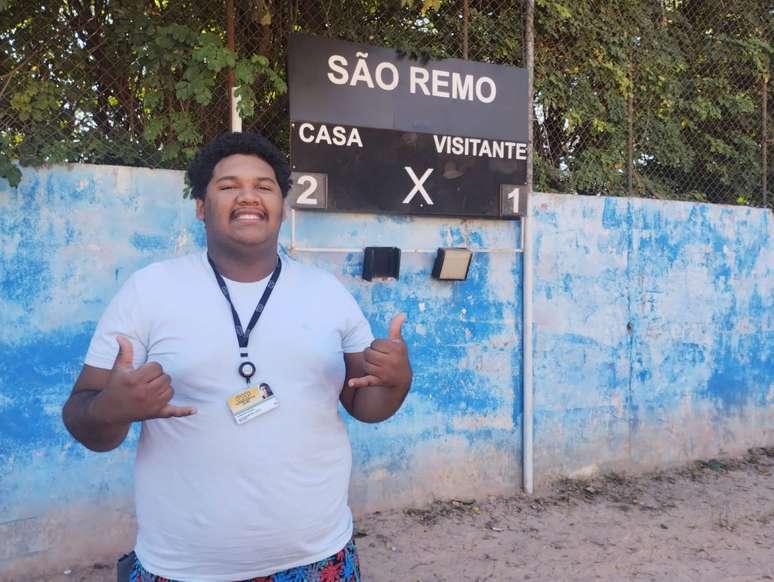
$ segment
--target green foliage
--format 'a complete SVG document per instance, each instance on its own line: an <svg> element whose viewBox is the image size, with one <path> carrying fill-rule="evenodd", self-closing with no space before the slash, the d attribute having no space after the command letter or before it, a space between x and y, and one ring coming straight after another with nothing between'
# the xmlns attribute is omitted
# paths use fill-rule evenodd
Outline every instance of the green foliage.
<svg viewBox="0 0 774 582"><path fill-rule="evenodd" d="M773 13L756 0L744 0L734 3L717 0L689 0L666 2L597 0L581 2L566 0L538 0L536 16L535 77L537 126L535 149L541 160L535 164L536 189L611 195L627 193L626 174L631 99L634 147L634 195L733 202L739 199L749 200L750 192L761 192L760 86L770 73Z"/></svg>
<svg viewBox="0 0 774 582"><path fill-rule="evenodd" d="M8 181L11 187L16 187L20 182L22 175L20 170L4 152L7 148L4 145L4 140L0 139L0 151L0 179L4 179Z"/></svg>
<svg viewBox="0 0 774 582"><path fill-rule="evenodd" d="M239 89L241 115L248 120L255 114L258 99L254 86L261 79L277 98L288 90L277 66L258 54L237 54L226 46L220 4L215 11L199 3L152 2L150 11L142 2L109 3L104 0L65 2L49 0L33 4L19 0L7 0L0 16L0 125L4 139L0 143L0 176L17 181L19 169L8 161L17 159L24 165L81 161L182 168L205 140L227 129L229 111L226 78L231 70ZM207 123L214 119L226 120L220 123Z"/></svg>
<svg viewBox="0 0 774 582"><path fill-rule="evenodd" d="M226 47L224 4L220 1L112 0L0 0L0 176L18 181L18 165L81 161L183 168L200 144L227 129L229 116L228 79L232 76L245 129L259 130L287 151L289 138L285 72L288 30L296 30L327 37L393 47L410 59L463 57L464 34L461 2L454 0L247 0L237 3L236 52ZM536 0L535 29L534 177L536 190L613 195L627 195L628 144L633 138L633 195L758 205L761 203L761 88L771 78L773 13L761 0L629 0ZM517 0L469 0L468 57L473 60L523 66L524 2ZM774 97L769 89L769 127L774 127Z"/></svg>

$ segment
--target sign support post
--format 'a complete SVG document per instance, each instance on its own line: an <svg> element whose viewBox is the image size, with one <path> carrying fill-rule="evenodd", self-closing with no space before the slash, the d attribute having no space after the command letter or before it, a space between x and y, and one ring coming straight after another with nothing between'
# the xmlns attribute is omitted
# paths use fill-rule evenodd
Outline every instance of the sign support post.
<svg viewBox="0 0 774 582"><path fill-rule="evenodd" d="M527 201L527 207L521 221L522 236L524 252L522 256L523 275L522 296L523 315L522 328L522 371L523 407L522 422L523 426L522 449L523 460L522 468L523 490L529 495L533 494L534 486L533 462L534 430L534 405L532 333L533 317L532 313L533 281L533 269L531 226L531 197ZM527 191L531 195L533 190L533 83L534 61L534 0L527 0L526 19L525 25L526 63L528 74L528 142Z"/></svg>

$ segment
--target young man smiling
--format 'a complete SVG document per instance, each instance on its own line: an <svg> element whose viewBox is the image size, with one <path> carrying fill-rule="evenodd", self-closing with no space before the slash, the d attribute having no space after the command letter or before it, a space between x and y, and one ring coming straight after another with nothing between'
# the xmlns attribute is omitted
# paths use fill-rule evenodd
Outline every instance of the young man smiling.
<svg viewBox="0 0 774 582"><path fill-rule="evenodd" d="M387 339L373 340L370 327L351 295L331 274L278 255L277 244L289 182L288 163L272 143L252 133L224 134L201 151L188 170L198 218L206 225L207 251L150 265L132 275L110 304L97 326L80 375L63 410L64 423L76 439L92 450L108 451L122 443L133 421L143 421L134 474L138 532L130 579L143 581L228 582L247 580L356 580L360 578L347 499L352 454L337 402L356 418L370 423L386 419L400 408L413 378L402 334L403 315L392 318ZM265 398L258 386L268 384L273 397Z"/></svg>

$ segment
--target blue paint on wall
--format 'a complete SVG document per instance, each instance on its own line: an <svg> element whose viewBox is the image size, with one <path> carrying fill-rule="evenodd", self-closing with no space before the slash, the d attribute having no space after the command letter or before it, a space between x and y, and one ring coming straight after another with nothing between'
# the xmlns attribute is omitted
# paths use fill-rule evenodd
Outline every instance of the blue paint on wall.
<svg viewBox="0 0 774 582"><path fill-rule="evenodd" d="M621 462L643 466L680 461L756 443L773 442L771 423L753 424L748 419L774 419L774 340L774 252L771 213L762 210L630 199L537 196L536 201L535 324L536 453L538 473L566 473Z"/></svg>
<svg viewBox="0 0 774 582"><path fill-rule="evenodd" d="M744 425L739 418L773 419L774 257L771 214L752 209L640 200L538 195L534 197L534 352L536 469L538 478L626 461L645 466L684 459L734 443L774 442L774 433L766 426ZM117 452L93 455L71 441L58 417L81 364L92 330L107 302L133 271L151 262L200 248L205 242L203 226L194 217L193 202L181 199L182 177L179 172L92 166L72 166L26 171L19 189L0 187L0 462L7 470L0 475L0 521L40 515L73 502L124 497L131 492L131 458L137 432ZM401 411L385 423L370 425L347 421L353 447L355 497L376 502L411 488L408 498L432 495L443 485L477 491L494 473L505 491L517 487L522 425L521 258L512 250L520 241L519 223L313 213L298 213L295 246L357 248L374 245L419 249L461 245L504 252L475 254L468 279L454 284L431 279L433 253L403 253L400 280L368 283L361 279L362 252L311 253L291 247L289 223L283 226L280 245L295 258L333 272L350 289L379 336L398 311L408 315L403 334L411 350L416 382ZM369 490L382 474L390 474L387 483Z"/></svg>
<svg viewBox="0 0 774 582"><path fill-rule="evenodd" d="M767 387L771 385L774 375L774 332L769 331L760 335L745 335L737 337L723 336L712 356L713 362L713 369L704 394L721 406L725 414L729 414L751 402L756 406L762 407L771 406L767 401Z"/></svg>
<svg viewBox="0 0 774 582"><path fill-rule="evenodd" d="M27 211L0 214L0 235L3 241L9 241L14 247L14 252L3 258L0 274L0 291L9 300L20 305L25 311L30 310L39 301L48 299L45 295L51 284L51 277L45 257L51 245L47 236L40 237L43 227L40 214L36 211L36 205L33 199L40 180L35 176L29 182L25 180L18 189L10 194L9 203Z"/></svg>
<svg viewBox="0 0 774 582"><path fill-rule="evenodd" d="M0 188L0 230L3 258L0 285L0 461L7 470L0 477L0 521L41 516L73 503L124 498L131 493L131 459L137 431L116 451L97 455L74 443L60 422L61 408L76 377L96 322L110 299L134 270L151 262L197 249L205 243L204 229L193 213L193 202L181 199L182 175L178 172L92 166L69 166L38 170L26 169L19 189ZM515 253L476 254L468 280L455 284L431 279L432 253L404 253L400 281L367 283L361 279L362 252L318 254L291 250L289 224L284 224L280 244L298 260L312 262L336 274L352 292L369 319L376 335L385 335L391 316L403 311L408 317L403 334L411 349L415 373L414 387L400 413L385 423L369 426L348 420L353 449L355 479L387 472L407 475L401 487L424 481L425 496L436 488L432 475L421 476L438 447L446 447L450 459L457 459L467 481L471 470L495 450L515 468L520 456L521 391L520 374L520 256ZM313 214L298 214L296 245L361 248L370 244L420 248L461 245L477 248L515 248L519 239L518 223ZM512 468L501 474L510 482L514 477Z"/></svg>
<svg viewBox="0 0 774 582"><path fill-rule="evenodd" d="M169 246L168 241L168 237L163 235L153 235L134 233L131 237L131 244L139 251L144 252L148 251L153 252L165 251Z"/></svg>
<svg viewBox="0 0 774 582"><path fill-rule="evenodd" d="M63 389L70 390L78 371L77 363L86 351L94 325L86 324L79 329L65 330L51 334L41 334L28 342L17 344L0 343L0 394L14 396L13 406L0 407L0 424L3 434L0 444L0 464L3 452L8 453L15 448L35 447L49 444L55 435L54 444L61 445L68 438L63 428L59 414L49 409L48 402L59 400Z"/></svg>
<svg viewBox="0 0 774 582"><path fill-rule="evenodd" d="M131 457L137 434L134 430L123 447L108 455L96 455L75 444L61 422L61 408L77 376L97 319L110 299L131 272L150 261L195 248L190 242L200 229L179 193L183 184L179 173L110 167L70 166L38 170L26 169L21 183L17 189L0 188L0 421L0 522L43 515L50 509L66 507L68 503L127 497L131 491ZM133 185L150 183L159 194L140 196Z"/></svg>

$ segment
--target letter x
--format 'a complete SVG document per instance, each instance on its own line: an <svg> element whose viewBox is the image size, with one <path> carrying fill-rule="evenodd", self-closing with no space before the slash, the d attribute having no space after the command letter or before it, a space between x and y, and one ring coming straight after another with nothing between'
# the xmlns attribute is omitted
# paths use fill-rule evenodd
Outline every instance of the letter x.
<svg viewBox="0 0 774 582"><path fill-rule="evenodd" d="M434 204L424 187L423 184L433 171L433 168L428 168L421 178L418 178L411 167L407 166L403 168L405 169L414 183L414 186L407 196L402 202L403 204L407 204L412 200L416 193L420 193L429 206Z"/></svg>

